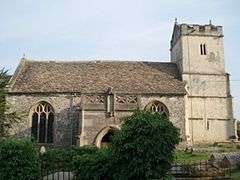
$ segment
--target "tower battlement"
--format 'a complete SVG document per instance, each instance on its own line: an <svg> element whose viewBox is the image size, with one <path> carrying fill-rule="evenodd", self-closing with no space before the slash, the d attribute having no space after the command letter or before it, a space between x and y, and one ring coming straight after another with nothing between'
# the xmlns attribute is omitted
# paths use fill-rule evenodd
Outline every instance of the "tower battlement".
<svg viewBox="0 0 240 180"><path fill-rule="evenodd" d="M222 26L217 26L210 24L206 25L190 24L180 24L179 27L180 25L180 30L182 35L187 35L191 34L192 35L199 35L204 36L202 35L211 36L223 36L223 33Z"/></svg>
<svg viewBox="0 0 240 180"><path fill-rule="evenodd" d="M200 36L217 37L223 37L223 30L222 26L217 26L210 23L210 24L201 25L197 24L184 24L186 23L181 24L175 23L173 36L172 37L171 44L171 48L174 46L178 39L182 36Z"/></svg>

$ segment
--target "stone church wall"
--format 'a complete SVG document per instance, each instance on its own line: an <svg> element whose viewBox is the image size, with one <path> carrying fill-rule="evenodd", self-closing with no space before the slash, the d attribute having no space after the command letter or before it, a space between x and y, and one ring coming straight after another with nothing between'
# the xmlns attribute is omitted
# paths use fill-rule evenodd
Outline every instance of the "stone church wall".
<svg viewBox="0 0 240 180"><path fill-rule="evenodd" d="M7 97L7 101L16 112L21 115L22 119L20 124L19 124L12 130L12 134L14 134L18 137L30 137L31 135L31 108L39 102L44 101L52 105L53 108L55 112L54 131L54 145L59 146L69 146L71 142L71 123L69 120L69 114L70 116L69 110L71 99L69 95L56 94L54 95L11 95ZM80 101L80 97L75 97L73 104L73 105Z"/></svg>
<svg viewBox="0 0 240 180"><path fill-rule="evenodd" d="M234 122L232 118L232 109L231 104L232 98L199 98L191 98L192 104L192 114L191 111L191 106L188 107L189 117L190 122L189 127L190 131L192 135L192 138L195 144L204 143L211 143L225 141L235 135L234 130Z"/></svg>
<svg viewBox="0 0 240 180"><path fill-rule="evenodd" d="M185 73L195 72L202 73L223 74L225 73L223 44L223 39L221 38L212 37L208 36L183 36L181 39L182 44L182 48L183 54L182 52L183 63L182 65L184 74ZM207 55L200 55L200 49L199 47L200 43L205 43L207 47Z"/></svg>
<svg viewBox="0 0 240 180"><path fill-rule="evenodd" d="M230 93L228 81L228 75L226 74L218 75L196 74L185 74L184 73L183 78L187 82L187 89L189 93L189 95L194 96L207 96L222 97L226 97L231 94ZM191 91L191 95L190 93Z"/></svg>
<svg viewBox="0 0 240 180"><path fill-rule="evenodd" d="M143 108L149 103L155 100L162 102L164 104L165 104L169 111L169 118L176 127L180 129L181 137L183 141L186 139L185 134L185 108L184 97L180 96L161 96L163 97L155 96L144 96L142 97L141 98L141 108Z"/></svg>
<svg viewBox="0 0 240 180"><path fill-rule="evenodd" d="M31 110L33 106L42 101L51 104L55 112L54 137L54 146L70 146L71 142L73 141L71 137L73 136L72 127L78 123L78 129L79 133L74 135L77 139L76 145L83 145L95 143L96 138L103 129L110 126L114 128L119 128L122 120L125 117L131 115L132 111L137 108L144 109L147 104L153 101L159 101L166 105L169 111L170 120L172 121L174 125L180 129L183 142L185 139L184 98L183 96L164 96L142 95L136 95L132 96L126 95L114 95L114 112L110 115L107 111L106 95L102 100L97 97L97 101L90 100L91 95L80 95L71 96L67 94L29 95L8 95L7 100L14 110L22 115L22 122L12 130L12 134L14 134L18 137L26 137L31 135Z"/></svg>
<svg viewBox="0 0 240 180"><path fill-rule="evenodd" d="M114 117L109 117L107 116L105 111L97 110L99 111L93 110L89 110L85 109L84 112L84 137L82 140L82 145L87 144L94 143L95 139L101 130L108 126L116 127L120 127L120 125L124 117L131 115L131 110L135 110L138 106L141 109L145 109L146 105L154 101L159 101L166 105L169 111L170 120L172 121L174 125L180 129L181 137L184 142L185 138L185 125L184 102L184 97L178 96L167 96L163 97L157 96L146 96L142 95L144 96L138 96L138 104L131 103L125 104L119 103L115 103L115 108Z"/></svg>

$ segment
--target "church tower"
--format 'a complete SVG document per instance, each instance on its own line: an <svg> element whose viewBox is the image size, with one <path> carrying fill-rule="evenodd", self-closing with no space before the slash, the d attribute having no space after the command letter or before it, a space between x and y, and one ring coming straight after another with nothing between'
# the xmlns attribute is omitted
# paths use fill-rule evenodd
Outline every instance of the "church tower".
<svg viewBox="0 0 240 180"><path fill-rule="evenodd" d="M233 117L232 98L230 93L229 74L225 73L224 57L223 34L222 26L215 26L210 23L206 25L188 24L179 24L175 22L174 28L171 41L171 62L175 62L178 66L184 82L186 82L186 88L187 94L185 98L186 135L188 142L193 144L210 143L229 140L236 137L235 128L235 121Z"/></svg>

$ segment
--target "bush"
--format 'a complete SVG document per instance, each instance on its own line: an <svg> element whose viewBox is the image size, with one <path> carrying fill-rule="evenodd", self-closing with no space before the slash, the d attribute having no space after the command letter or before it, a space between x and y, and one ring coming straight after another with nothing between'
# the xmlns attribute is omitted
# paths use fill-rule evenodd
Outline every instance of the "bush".
<svg viewBox="0 0 240 180"><path fill-rule="evenodd" d="M0 179L7 180L34 180L39 178L40 172L38 154L36 150L31 142L26 140L9 139L5 139L0 141Z"/></svg>
<svg viewBox="0 0 240 180"><path fill-rule="evenodd" d="M85 146L73 148L71 151L72 153L72 157L77 155L81 156L79 155L90 154L95 154L99 149L95 146L87 145Z"/></svg>
<svg viewBox="0 0 240 180"><path fill-rule="evenodd" d="M136 111L134 114L126 118L120 130L113 136L111 148L113 158L111 162L114 162L111 166L114 178L111 179L120 179L124 180L129 179L157 179L165 177L173 161L173 156L175 145L179 143L179 131L173 125L169 120L157 113L152 113L144 111Z"/></svg>
<svg viewBox="0 0 240 180"><path fill-rule="evenodd" d="M70 149L59 149L61 148L51 149L47 150L44 154L40 155L42 169L46 171L60 170L65 169L63 170L72 169L72 163L74 156L80 156L86 154L91 154L95 153L98 149L94 146L84 146L82 147Z"/></svg>
<svg viewBox="0 0 240 180"><path fill-rule="evenodd" d="M48 150L43 154L40 155L41 165L41 169L45 172L53 171L56 170L60 170L64 168L66 169L69 168L71 160L70 157L70 151L68 151L64 149L52 149Z"/></svg>
<svg viewBox="0 0 240 180"><path fill-rule="evenodd" d="M74 172L76 176L76 179L87 180L91 179L92 180L97 180L110 179L108 176L110 161L110 151L107 149L101 149L92 154L85 154L81 156L75 156L73 161L74 165Z"/></svg>

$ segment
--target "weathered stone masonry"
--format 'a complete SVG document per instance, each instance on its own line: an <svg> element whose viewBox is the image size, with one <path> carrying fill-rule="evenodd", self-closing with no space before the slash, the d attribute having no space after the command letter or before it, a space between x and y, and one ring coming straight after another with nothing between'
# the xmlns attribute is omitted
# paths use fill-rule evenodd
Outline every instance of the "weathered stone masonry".
<svg viewBox="0 0 240 180"><path fill-rule="evenodd" d="M184 119L184 98L180 96L173 97L152 95L133 95L115 94L114 111L112 115L108 114L107 109L107 94L50 94L44 95L40 94L30 94L26 95L14 95L8 96L8 101L12 103L17 111L20 113L24 112L24 118L21 124L16 127L13 131L18 137L31 136L31 107L42 101L47 102L53 106L55 112L54 133L54 146L70 146L72 142L79 145L94 144L98 134L106 127L120 127L122 118L132 114L132 110L139 108L144 109L146 105L154 100L157 100L165 104L169 110L171 120L181 131L182 137L184 140L184 121L181 120ZM71 113L74 114L71 120ZM75 127L74 131L72 131L72 127ZM72 113L70 110L72 105Z"/></svg>

